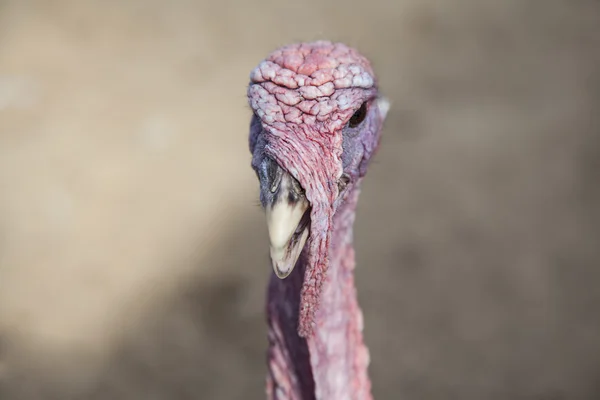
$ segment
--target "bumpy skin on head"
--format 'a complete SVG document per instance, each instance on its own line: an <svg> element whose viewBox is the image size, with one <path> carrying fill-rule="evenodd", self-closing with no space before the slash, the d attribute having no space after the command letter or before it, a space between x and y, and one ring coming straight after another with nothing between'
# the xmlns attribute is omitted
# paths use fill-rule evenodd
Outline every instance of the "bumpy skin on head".
<svg viewBox="0 0 600 400"><path fill-rule="evenodd" d="M378 146L380 129L386 112L377 101L377 88L372 68L368 60L353 49L339 43L321 41L287 46L273 52L252 71L248 94L249 103L255 114L251 125L250 148L253 154L252 164L256 171L265 157L270 157L301 183L312 208L310 234L308 245L308 259L301 296L298 333L305 338L314 330L314 319L328 267L328 253L330 245L333 216L344 196L339 190L342 173L349 185L342 192L347 192L357 180L365 174L368 162ZM349 126L348 121L365 101L368 108L366 119L359 127Z"/></svg>
<svg viewBox="0 0 600 400"><path fill-rule="evenodd" d="M352 229L361 180L378 146L383 122L388 108L387 101L379 97L372 69L367 59L345 45L321 41L287 46L275 51L252 72L247 94L254 113L250 129L250 149L253 155L252 164L259 178L261 201L269 216L273 206L282 198L276 183L281 169L293 177L305 192L303 196L310 204L310 236L293 271L283 280L273 274L269 285L267 308L269 335L267 390L268 398L273 400L320 399L371 399L368 371L369 357L362 335L362 314L358 305L353 275L354 255L352 244Z"/></svg>
<svg viewBox="0 0 600 400"><path fill-rule="evenodd" d="M372 89L375 84L371 67L368 60L352 49L342 44L331 44L325 41L309 44L291 45L275 51L251 73L251 84L248 93L252 107L264 123L277 129L286 129L286 124L313 124L320 122L320 129L330 133L340 128L353 112L353 102L365 101L360 89ZM355 88L360 90L342 90Z"/></svg>

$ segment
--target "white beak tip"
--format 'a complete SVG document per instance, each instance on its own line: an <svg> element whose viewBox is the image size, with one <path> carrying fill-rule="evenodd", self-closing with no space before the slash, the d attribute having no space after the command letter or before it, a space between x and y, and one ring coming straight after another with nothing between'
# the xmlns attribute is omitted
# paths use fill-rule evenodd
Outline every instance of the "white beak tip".
<svg viewBox="0 0 600 400"><path fill-rule="evenodd" d="M306 242L309 233L307 215L310 204L304 195L300 195L295 191L293 178L288 173L283 173L278 190L283 193L271 204L266 207L266 214L270 243L270 253L273 269L276 275L281 279L285 278L292 272ZM288 201L287 193L292 193L296 193L297 201Z"/></svg>

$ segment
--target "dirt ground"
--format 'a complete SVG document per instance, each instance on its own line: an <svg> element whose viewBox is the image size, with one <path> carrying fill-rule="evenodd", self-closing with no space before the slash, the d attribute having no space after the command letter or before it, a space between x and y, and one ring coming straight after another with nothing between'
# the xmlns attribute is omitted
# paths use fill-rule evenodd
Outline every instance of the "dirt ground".
<svg viewBox="0 0 600 400"><path fill-rule="evenodd" d="M0 0L0 400L137 399L264 399L265 350L264 297L269 268L266 229L246 141L250 114L244 95L250 70L271 50L286 43L324 38L354 45L372 59L383 91L393 102L380 151L365 181L356 223L357 281L371 354L373 388L376 399L429 400L592 400L600 398L600 80L600 3L591 0L417 1L203 1L180 0L84 1Z"/></svg>

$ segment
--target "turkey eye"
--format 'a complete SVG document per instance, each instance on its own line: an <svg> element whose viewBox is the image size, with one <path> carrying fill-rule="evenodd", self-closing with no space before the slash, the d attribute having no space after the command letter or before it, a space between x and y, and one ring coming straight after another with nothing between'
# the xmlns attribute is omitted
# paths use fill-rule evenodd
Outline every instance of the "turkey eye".
<svg viewBox="0 0 600 400"><path fill-rule="evenodd" d="M367 114L367 105L365 101L361 106L352 116L349 121L349 127L353 128L357 126L364 121L365 118Z"/></svg>

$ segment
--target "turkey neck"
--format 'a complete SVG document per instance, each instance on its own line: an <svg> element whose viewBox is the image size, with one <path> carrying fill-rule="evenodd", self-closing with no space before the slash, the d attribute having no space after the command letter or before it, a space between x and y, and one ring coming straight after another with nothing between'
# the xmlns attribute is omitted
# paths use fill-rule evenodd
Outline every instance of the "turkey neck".
<svg viewBox="0 0 600 400"><path fill-rule="evenodd" d="M355 256L353 246L353 227L359 191L357 184L335 214L329 256L329 267L320 300L320 306L316 316L316 325L313 336L307 339L301 338L297 333L300 296L307 258L304 252L291 275L282 280L272 274L268 290L267 310L269 329L267 392L269 399L319 400L324 399L353 399L360 400L371 399L371 385L368 374L369 355L362 336L363 323L362 312L359 308L354 280Z"/></svg>

